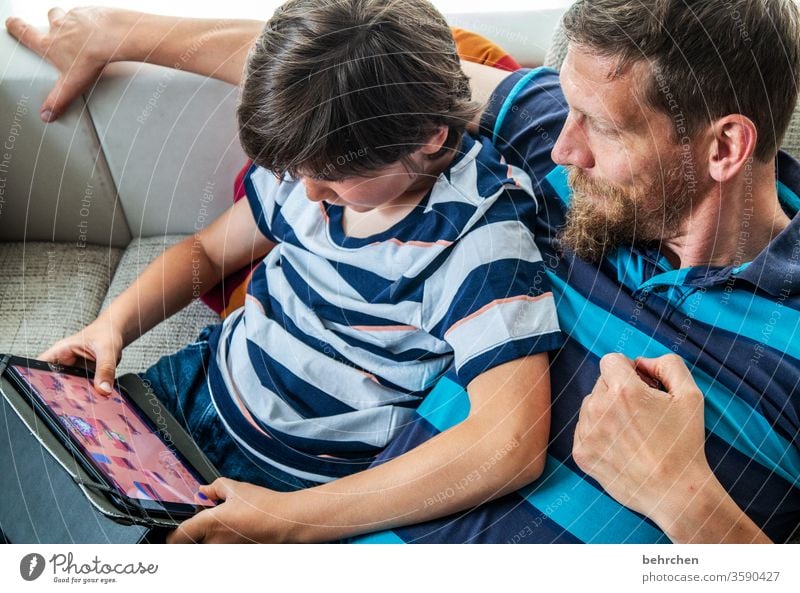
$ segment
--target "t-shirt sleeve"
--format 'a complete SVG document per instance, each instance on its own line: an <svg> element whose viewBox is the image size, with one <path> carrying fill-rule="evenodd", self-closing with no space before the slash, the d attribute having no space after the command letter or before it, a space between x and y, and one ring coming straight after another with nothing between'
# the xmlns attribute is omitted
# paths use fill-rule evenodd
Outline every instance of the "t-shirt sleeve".
<svg viewBox="0 0 800 593"><path fill-rule="evenodd" d="M465 387L476 377L492 368L513 360L558 348L564 341L558 325L555 305L546 270L529 224L533 217L527 212L517 212L517 216L493 216L491 209L485 221L459 240L450 255L433 276L426 281L423 308L427 332L447 343L453 349L456 375L459 383ZM524 200L515 201L516 210L535 209L535 202L525 193Z"/></svg>
<svg viewBox="0 0 800 593"><path fill-rule="evenodd" d="M567 117L568 108L561 89L558 72L548 68L521 69L506 78L495 90L481 119L481 133L491 138L495 147L500 151L508 162L523 169L532 177L535 187L555 166L551 158L551 151Z"/></svg>
<svg viewBox="0 0 800 593"><path fill-rule="evenodd" d="M279 241L272 229L272 224L279 209L275 199L276 189L279 183L275 176L268 171L252 163L243 179L244 187L247 199L258 227L262 234L273 243L278 243Z"/></svg>

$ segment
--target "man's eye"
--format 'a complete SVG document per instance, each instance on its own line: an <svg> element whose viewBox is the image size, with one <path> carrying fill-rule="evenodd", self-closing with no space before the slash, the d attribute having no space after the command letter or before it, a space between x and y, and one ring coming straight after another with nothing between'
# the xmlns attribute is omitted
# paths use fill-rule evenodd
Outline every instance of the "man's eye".
<svg viewBox="0 0 800 593"><path fill-rule="evenodd" d="M592 125L597 132L605 136L612 137L617 137L619 134L619 130L615 127L593 122Z"/></svg>

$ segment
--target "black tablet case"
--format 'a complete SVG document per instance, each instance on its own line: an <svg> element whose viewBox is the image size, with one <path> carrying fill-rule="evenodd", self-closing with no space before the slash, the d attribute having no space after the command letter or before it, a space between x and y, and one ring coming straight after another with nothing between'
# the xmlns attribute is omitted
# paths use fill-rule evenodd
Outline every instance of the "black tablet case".
<svg viewBox="0 0 800 593"><path fill-rule="evenodd" d="M91 479L69 452L38 417L26 400L3 374L0 378L0 459L0 530L11 543L137 543L141 541L159 541L165 531L177 525L176 521L144 519L120 511L99 491L78 483L93 483ZM167 433L172 442L208 484L220 475L187 433L136 374L119 377L118 382L158 429Z"/></svg>

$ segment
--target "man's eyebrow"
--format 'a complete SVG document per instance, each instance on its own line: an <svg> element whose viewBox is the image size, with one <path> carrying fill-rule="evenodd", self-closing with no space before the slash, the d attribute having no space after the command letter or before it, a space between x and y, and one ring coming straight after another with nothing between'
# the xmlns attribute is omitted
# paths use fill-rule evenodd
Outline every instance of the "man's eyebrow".
<svg viewBox="0 0 800 593"><path fill-rule="evenodd" d="M597 123L604 125L615 126L616 124L609 119L602 116L593 115L581 109L576 107L570 106L570 110L571 109L581 115L588 120L592 122Z"/></svg>

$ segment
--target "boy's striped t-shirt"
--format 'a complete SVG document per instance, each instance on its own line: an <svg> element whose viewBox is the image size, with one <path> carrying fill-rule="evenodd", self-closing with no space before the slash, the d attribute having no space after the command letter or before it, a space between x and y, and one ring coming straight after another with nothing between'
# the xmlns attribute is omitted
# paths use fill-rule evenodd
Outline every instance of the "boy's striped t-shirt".
<svg viewBox="0 0 800 593"><path fill-rule="evenodd" d="M257 458L304 479L325 482L366 468L406 423L442 374L453 366L458 382L465 386L481 373L506 362L557 347L562 342L541 256L532 237L537 212L529 177L520 169L508 165L487 139L464 136L457 156L412 213L386 231L367 238L348 237L342 230L343 207L309 201L301 182L276 176L254 165L245 177L247 196L260 231L277 245L253 272L244 306L229 316L210 338L216 353L208 373L212 397L220 417L239 443Z"/></svg>

